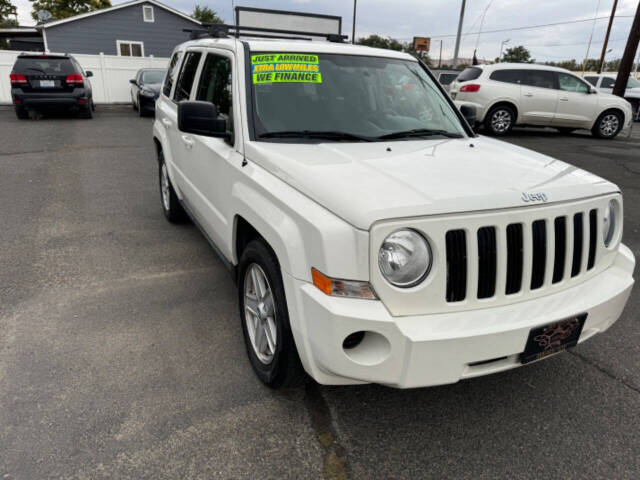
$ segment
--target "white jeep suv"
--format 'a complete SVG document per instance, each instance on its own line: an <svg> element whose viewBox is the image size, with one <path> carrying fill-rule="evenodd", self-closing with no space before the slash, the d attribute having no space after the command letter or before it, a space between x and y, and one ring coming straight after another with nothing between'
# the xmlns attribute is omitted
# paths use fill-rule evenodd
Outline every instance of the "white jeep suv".
<svg viewBox="0 0 640 480"><path fill-rule="evenodd" d="M498 63L491 65L480 65L466 68L452 83L449 91L458 106L467 105L474 106L477 111L477 122L482 123L489 134L502 135L509 133L515 125L554 127L565 133L578 129L588 129L598 138L612 139L623 129L631 126L633 116L630 103L622 98L609 94L600 92L585 81L568 70L543 65Z"/></svg>
<svg viewBox="0 0 640 480"><path fill-rule="evenodd" d="M403 388L444 384L512 368L556 354L607 329L619 318L633 286L634 255L621 243L623 204L619 187L603 179L549 157L490 138L477 138L459 111L428 70L409 54L332 42L204 37L176 47L157 106L153 134L157 152L162 207L169 222L193 219L237 280L240 321L250 362L259 378L272 387L289 385L309 375L322 384L351 384L371 382Z"/></svg>

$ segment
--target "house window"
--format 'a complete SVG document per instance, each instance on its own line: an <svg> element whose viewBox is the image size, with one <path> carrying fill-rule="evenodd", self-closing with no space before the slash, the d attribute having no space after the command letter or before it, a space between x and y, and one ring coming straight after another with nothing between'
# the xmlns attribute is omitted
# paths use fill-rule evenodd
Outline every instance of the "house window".
<svg viewBox="0 0 640 480"><path fill-rule="evenodd" d="M117 40L117 48L118 56L123 56L144 57L144 46L143 42L131 41L125 41Z"/></svg>
<svg viewBox="0 0 640 480"><path fill-rule="evenodd" d="M152 6L144 5L143 8L143 16L144 22L154 22L154 11Z"/></svg>

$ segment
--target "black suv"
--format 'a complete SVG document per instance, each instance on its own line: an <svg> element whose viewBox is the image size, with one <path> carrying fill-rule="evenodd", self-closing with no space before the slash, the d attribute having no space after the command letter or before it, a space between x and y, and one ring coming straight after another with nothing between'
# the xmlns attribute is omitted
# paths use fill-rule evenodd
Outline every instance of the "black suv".
<svg viewBox="0 0 640 480"><path fill-rule="evenodd" d="M91 118L94 107L91 85L87 78L93 76L91 71L85 72L74 58L69 55L58 55L38 54L32 55L22 54L17 57L10 76L12 98L17 117L21 119L28 118L28 109L61 109L77 111L85 118Z"/></svg>

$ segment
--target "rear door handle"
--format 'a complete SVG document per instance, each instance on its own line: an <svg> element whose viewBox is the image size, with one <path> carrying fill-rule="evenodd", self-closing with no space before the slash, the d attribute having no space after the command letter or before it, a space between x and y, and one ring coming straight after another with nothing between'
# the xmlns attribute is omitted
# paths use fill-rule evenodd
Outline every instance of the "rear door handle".
<svg viewBox="0 0 640 480"><path fill-rule="evenodd" d="M558 99L561 101L568 101L570 100L566 97L562 97Z"/></svg>
<svg viewBox="0 0 640 480"><path fill-rule="evenodd" d="M187 149L191 149L193 147L194 143L193 138L190 136L186 135L182 135L181 138L182 141L185 145Z"/></svg>
<svg viewBox="0 0 640 480"><path fill-rule="evenodd" d="M534 95L531 93L524 93L524 96L527 97L531 97Z"/></svg>
<svg viewBox="0 0 640 480"><path fill-rule="evenodd" d="M167 127L171 127L172 123L171 121L165 118L162 118L162 123Z"/></svg>

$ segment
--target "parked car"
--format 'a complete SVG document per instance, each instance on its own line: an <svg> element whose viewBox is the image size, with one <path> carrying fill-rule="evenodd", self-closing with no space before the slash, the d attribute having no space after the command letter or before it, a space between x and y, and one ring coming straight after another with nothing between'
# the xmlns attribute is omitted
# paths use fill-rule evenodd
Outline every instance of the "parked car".
<svg viewBox="0 0 640 480"><path fill-rule="evenodd" d="M483 124L487 132L494 135L506 135L515 125L555 127L562 132L570 132L577 129L588 129L598 138L613 139L624 127L631 127L632 113L630 104L622 98L599 92L589 84L568 70L543 65L498 63L491 65L480 65L466 68L451 85L450 92L457 105L471 105L477 108L477 121Z"/></svg>
<svg viewBox="0 0 640 480"><path fill-rule="evenodd" d="M157 69L145 68L138 71L135 78L130 80L131 85L130 90L133 109L138 111L141 116L155 112L155 103L159 95L164 77L166 73L166 69Z"/></svg>
<svg viewBox="0 0 640 480"><path fill-rule="evenodd" d="M28 111L51 109L76 111L85 118L92 118L92 113L95 109L91 85L88 78L92 76L92 71L85 72L75 58L70 55L30 54L19 54L10 73L11 93L16 115L20 119L28 119Z"/></svg>
<svg viewBox="0 0 640 480"><path fill-rule="evenodd" d="M430 72L409 54L344 43L223 37L218 29L216 38L201 38L176 47L156 108L153 135L157 153L161 207L170 223L192 218L237 280L240 322L249 359L258 377L271 388L293 384L307 373L321 384L352 384L370 382L403 388L436 385L510 369L558 353L606 330L619 318L632 289L635 259L630 249L622 244L623 199L618 186L564 162L490 138L478 137ZM408 80L397 89L398 78Z"/></svg>
<svg viewBox="0 0 640 480"><path fill-rule="evenodd" d="M640 121L640 80L632 77L629 77L626 88L624 98L632 105L634 120L636 121ZM592 85L604 93L612 93L616 80L617 76L609 74L601 74L597 75L587 75L583 78L586 80Z"/></svg>
<svg viewBox="0 0 640 480"><path fill-rule="evenodd" d="M445 91L449 91L450 85L457 77L461 72L457 70L433 70L432 72L438 81L443 87Z"/></svg>

